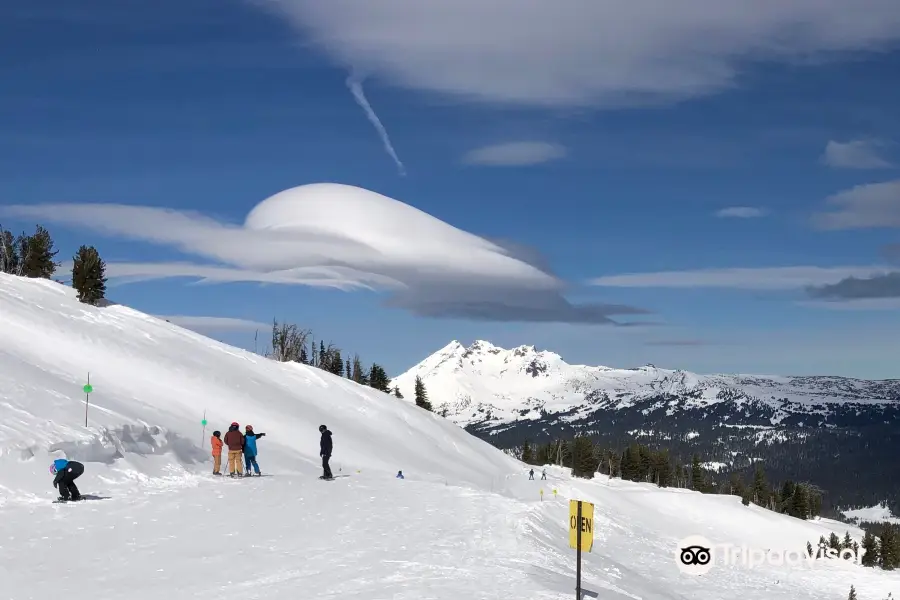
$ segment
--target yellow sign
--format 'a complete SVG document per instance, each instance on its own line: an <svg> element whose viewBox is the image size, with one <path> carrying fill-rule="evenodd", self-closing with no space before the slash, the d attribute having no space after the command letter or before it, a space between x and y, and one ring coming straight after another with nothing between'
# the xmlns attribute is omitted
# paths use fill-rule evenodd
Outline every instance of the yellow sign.
<svg viewBox="0 0 900 600"><path fill-rule="evenodd" d="M594 518L593 520L594 505L590 503L576 500L570 500L569 529L569 535L570 547L574 549L578 549L578 530L581 529L581 550L590 552L592 548L593 540ZM581 523L578 522L578 511L579 503L581 506Z"/></svg>

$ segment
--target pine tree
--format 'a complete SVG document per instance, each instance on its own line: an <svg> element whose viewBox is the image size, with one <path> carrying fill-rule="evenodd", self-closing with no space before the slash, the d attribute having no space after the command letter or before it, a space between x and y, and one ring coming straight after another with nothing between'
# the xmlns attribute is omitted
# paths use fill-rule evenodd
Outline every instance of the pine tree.
<svg viewBox="0 0 900 600"><path fill-rule="evenodd" d="M848 550L852 549L853 541L848 530L845 535L841 545L841 550Z"/></svg>
<svg viewBox="0 0 900 600"><path fill-rule="evenodd" d="M415 401L416 405L429 411L433 410L431 405L427 397L427 391L421 378L417 375L415 380L414 393Z"/></svg>
<svg viewBox="0 0 900 600"><path fill-rule="evenodd" d="M307 351L305 344L301 346L299 353L299 362L303 364L309 364L309 359Z"/></svg>
<svg viewBox="0 0 900 600"><path fill-rule="evenodd" d="M17 239L11 232L0 227L0 273L4 273L16 275L19 274L20 255L19 254L19 244Z"/></svg>
<svg viewBox="0 0 900 600"><path fill-rule="evenodd" d="M897 569L900 565L900 527L890 523L884 523L880 532L879 555L879 565L882 569L889 570Z"/></svg>
<svg viewBox="0 0 900 600"><path fill-rule="evenodd" d="M695 453L692 458L691 473L692 488L697 491L704 492L706 487L705 482L704 473L700 461L699 455Z"/></svg>
<svg viewBox="0 0 900 600"><path fill-rule="evenodd" d="M858 600L855 588L852 584L850 590L847 600Z"/></svg>
<svg viewBox="0 0 900 600"><path fill-rule="evenodd" d="M572 458L572 476L589 479L593 479L596 469L596 463L594 459L594 454L593 443L589 437L580 435L575 438L573 443Z"/></svg>
<svg viewBox="0 0 900 600"><path fill-rule="evenodd" d="M380 365L373 363L369 371L368 380L368 385L373 388L388 393L390 392L389 384L389 380L385 371Z"/></svg>
<svg viewBox="0 0 900 600"><path fill-rule="evenodd" d="M53 249L54 244L48 231L38 224L35 234L31 236L23 236L20 246L19 255L21 275L31 278L51 278L59 265L53 259L59 252Z"/></svg>
<svg viewBox="0 0 900 600"><path fill-rule="evenodd" d="M523 444L522 451L522 456L521 461L527 464L531 464L534 458L531 446L526 439Z"/></svg>
<svg viewBox="0 0 900 600"><path fill-rule="evenodd" d="M810 557L814 557L815 555L812 546L810 542L807 542L807 546L806 547L807 553Z"/></svg>
<svg viewBox="0 0 900 600"><path fill-rule="evenodd" d="M790 500L789 514L800 519L807 519L810 512L808 488L801 484L796 486L795 486L793 495Z"/></svg>
<svg viewBox="0 0 900 600"><path fill-rule="evenodd" d="M323 340L320 340L320 344L317 364L318 368L327 369L326 357L326 353L324 344Z"/></svg>
<svg viewBox="0 0 900 600"><path fill-rule="evenodd" d="M105 298L106 285L107 279L105 275L105 263L100 257L98 252L93 246L89 247L82 245L74 257L72 276L72 286L78 291L78 300L84 303L94 305L100 300Z"/></svg>
<svg viewBox="0 0 900 600"><path fill-rule="evenodd" d="M404 398L400 391L398 386L395 385L393 390L394 396L400 399Z"/></svg>
<svg viewBox="0 0 900 600"><path fill-rule="evenodd" d="M828 548L834 550L839 555L841 548L841 542L839 538L836 533L832 532L829 537L828 542Z"/></svg>
<svg viewBox="0 0 900 600"><path fill-rule="evenodd" d="M335 348L329 350L330 351L328 358L330 372L338 376L342 376L344 369L344 363L339 349Z"/></svg>
<svg viewBox="0 0 900 600"><path fill-rule="evenodd" d="M765 480L765 476L762 466L757 465L754 476L753 491L753 499L754 503L760 506L765 506L768 494L767 489L767 485Z"/></svg>
<svg viewBox="0 0 900 600"><path fill-rule="evenodd" d="M862 566L873 567L880 563L878 543L877 539L870 531L866 531L862 541L862 549L864 553L861 559Z"/></svg>
<svg viewBox="0 0 900 600"><path fill-rule="evenodd" d="M346 359L346 366L345 364L346 370L346 378L351 379L352 379L352 374L350 358Z"/></svg>

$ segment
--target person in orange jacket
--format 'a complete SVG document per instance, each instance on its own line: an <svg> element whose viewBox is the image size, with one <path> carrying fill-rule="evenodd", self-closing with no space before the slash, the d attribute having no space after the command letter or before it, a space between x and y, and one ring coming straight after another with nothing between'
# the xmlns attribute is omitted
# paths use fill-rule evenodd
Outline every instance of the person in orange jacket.
<svg viewBox="0 0 900 600"><path fill-rule="evenodd" d="M214 431L211 437L211 443L213 462L213 475L222 475L221 470L221 462L223 443L221 439L221 431Z"/></svg>

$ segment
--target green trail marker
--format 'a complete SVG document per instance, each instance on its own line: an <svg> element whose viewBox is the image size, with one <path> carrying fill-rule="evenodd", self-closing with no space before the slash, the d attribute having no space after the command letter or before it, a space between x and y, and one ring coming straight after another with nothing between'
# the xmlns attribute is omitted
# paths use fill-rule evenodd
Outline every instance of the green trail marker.
<svg viewBox="0 0 900 600"><path fill-rule="evenodd" d="M90 393L94 390L90 383L90 374L88 371L87 379L87 383L83 386L83 390L86 396L85 407L85 427L88 427L88 417L89 397Z"/></svg>
<svg viewBox="0 0 900 600"><path fill-rule="evenodd" d="M208 422L206 418L206 410L204 410L203 420L202 418L201 423L201 424L203 428L202 432L201 443L201 447L202 449L205 445L205 432Z"/></svg>

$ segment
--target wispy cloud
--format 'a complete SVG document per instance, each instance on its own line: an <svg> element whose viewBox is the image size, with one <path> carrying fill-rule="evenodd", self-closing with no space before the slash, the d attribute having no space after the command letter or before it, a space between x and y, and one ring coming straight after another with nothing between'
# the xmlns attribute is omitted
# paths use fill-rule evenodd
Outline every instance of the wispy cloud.
<svg viewBox="0 0 900 600"><path fill-rule="evenodd" d="M833 59L845 51L880 49L900 38L900 3L890 0L786 0L754 3L751 11L745 3L716 0L649 0L637 3L628 0L531 2L516 0L438 0L417 3L406 0L254 0L254 5L266 6L285 16L303 38L323 49L337 62L406 88L452 95L464 100L544 106L608 106L684 99L728 89L736 85L741 65L754 60L790 61L813 58Z"/></svg>
<svg viewBox="0 0 900 600"><path fill-rule="evenodd" d="M843 143L834 141L828 141L822 160L826 165L836 168L859 169L869 169L888 168L892 166L889 162L880 156L880 152L884 147L883 143L872 140L856 140Z"/></svg>
<svg viewBox="0 0 900 600"><path fill-rule="evenodd" d="M803 301L796 303L802 306L829 310L848 311L895 311L900 310L900 297L894 298L872 298L853 300L825 300Z"/></svg>
<svg viewBox="0 0 900 600"><path fill-rule="evenodd" d="M158 319L163 319L178 326L200 332L213 331L252 331L260 329L266 330L272 325L249 320L221 317L178 315L155 315Z"/></svg>
<svg viewBox="0 0 900 600"><path fill-rule="evenodd" d="M613 316L647 314L646 309L616 304L572 304L562 295L567 284L532 263L518 258L519 253L454 227L402 202L359 188L336 184L314 184L283 191L255 206L242 226L219 222L202 215L150 207L96 204L24 205L0 207L0 214L40 219L167 246L216 262L212 264L181 263L107 263L108 276L139 280L189 277L211 283L245 281L353 289L368 289L388 293L388 304L423 316L477 320L551 322L621 325Z"/></svg>
<svg viewBox="0 0 900 600"><path fill-rule="evenodd" d="M812 223L817 227L824 230L838 230L885 227L900 227L900 179L891 181L859 185L826 198L826 204L835 207L833 211L820 213L813 216Z"/></svg>
<svg viewBox="0 0 900 600"><path fill-rule="evenodd" d="M567 153L565 148L561 145L544 142L530 141L521 141L492 145L472 150L463 157L463 163L472 165L495 166L526 166L539 164L563 158Z"/></svg>
<svg viewBox="0 0 900 600"><path fill-rule="evenodd" d="M900 272L890 272L866 277L847 277L835 283L809 287L807 291L814 298L825 300L856 300L869 299L900 298Z"/></svg>
<svg viewBox="0 0 900 600"><path fill-rule="evenodd" d="M764 209L753 207L747 207L741 206L739 207L732 207L724 208L716 212L715 215L720 218L740 218L743 219L764 217L769 213Z"/></svg>
<svg viewBox="0 0 900 600"><path fill-rule="evenodd" d="M597 278L591 281L593 285L609 287L644 288L724 288L754 290L794 290L812 286L834 283L848 277L859 276L863 277L883 274L891 271L891 268L876 266L850 266L828 267L804 266L788 266L781 267L705 269L684 271L670 271L616 275Z"/></svg>
<svg viewBox="0 0 900 600"><path fill-rule="evenodd" d="M356 101L363 110L369 120L375 128L379 135L386 151L398 167L399 172L401 176L406 176L406 170L404 165L399 158L392 144L386 129L365 96L362 84L362 79L355 74L351 74L351 76L347 78L346 83Z"/></svg>

